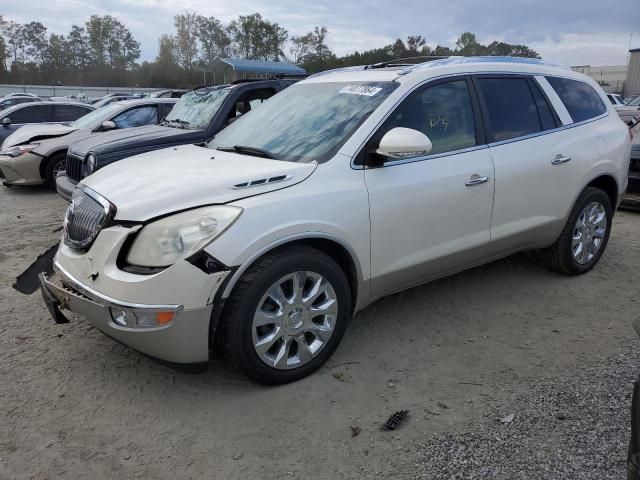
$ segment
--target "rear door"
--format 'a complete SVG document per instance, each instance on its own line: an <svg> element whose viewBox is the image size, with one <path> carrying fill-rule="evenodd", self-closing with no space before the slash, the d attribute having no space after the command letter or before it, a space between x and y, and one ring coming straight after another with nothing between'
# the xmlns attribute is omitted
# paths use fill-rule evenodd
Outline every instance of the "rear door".
<svg viewBox="0 0 640 480"><path fill-rule="evenodd" d="M481 117L471 82L467 77L455 77L444 80L432 82L412 93L393 113L365 146L365 179L368 190L370 206L372 275L371 291L373 296L379 296L473 264L485 257L490 239L490 223L493 199L493 165L484 140ZM430 138L433 148L429 155L381 163L374 152L384 134L395 127L411 128L422 132Z"/></svg>
<svg viewBox="0 0 640 480"><path fill-rule="evenodd" d="M597 149L593 139L589 139L563 124L567 123L567 112L559 101L553 102L548 97L554 94L543 77L512 75L474 76L474 81L480 98L495 169L495 193L491 232L491 254L503 254L523 248L552 243L562 230L567 215L578 193L576 189L581 182L581 171L585 164L592 161ZM552 105L561 105L558 110Z"/></svg>

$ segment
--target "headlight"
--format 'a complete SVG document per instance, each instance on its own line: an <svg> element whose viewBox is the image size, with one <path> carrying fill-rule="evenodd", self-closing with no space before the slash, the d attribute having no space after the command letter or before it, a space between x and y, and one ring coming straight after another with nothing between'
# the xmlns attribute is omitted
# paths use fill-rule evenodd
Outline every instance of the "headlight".
<svg viewBox="0 0 640 480"><path fill-rule="evenodd" d="M4 148L0 150L0 155L6 155L12 157L17 157L21 155L29 152L39 146L38 142L31 144L20 145Z"/></svg>
<svg viewBox="0 0 640 480"><path fill-rule="evenodd" d="M197 252L221 234L238 218L242 211L240 207L226 206L212 206L192 210L170 216L154 222L144 227L140 232L132 245L127 257L127 262L132 265L148 267L162 267L171 265Z"/></svg>
<svg viewBox="0 0 640 480"><path fill-rule="evenodd" d="M91 175L94 171L96 166L96 159L95 155L91 154L90 153L87 157L86 162L86 167L87 175Z"/></svg>

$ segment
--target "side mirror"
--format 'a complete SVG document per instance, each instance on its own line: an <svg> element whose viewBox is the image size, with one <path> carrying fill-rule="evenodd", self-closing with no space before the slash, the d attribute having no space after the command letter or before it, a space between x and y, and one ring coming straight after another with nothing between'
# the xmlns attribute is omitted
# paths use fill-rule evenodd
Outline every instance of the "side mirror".
<svg viewBox="0 0 640 480"><path fill-rule="evenodd" d="M427 155L432 151L432 143L426 135L419 131L412 129L400 127L396 127L387 132L382 138L376 153L388 159L401 159Z"/></svg>
<svg viewBox="0 0 640 480"><path fill-rule="evenodd" d="M11 121L9 117L4 117L6 118L3 118L1 123L2 123L3 126L9 126L11 123Z"/></svg>
<svg viewBox="0 0 640 480"><path fill-rule="evenodd" d="M100 127L100 131L107 131L112 130L117 128L115 122L108 120L102 123Z"/></svg>

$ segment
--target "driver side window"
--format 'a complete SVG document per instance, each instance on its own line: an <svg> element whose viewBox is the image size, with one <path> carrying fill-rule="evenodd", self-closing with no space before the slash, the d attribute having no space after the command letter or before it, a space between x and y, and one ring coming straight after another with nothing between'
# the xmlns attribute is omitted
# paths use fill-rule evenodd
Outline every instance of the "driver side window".
<svg viewBox="0 0 640 480"><path fill-rule="evenodd" d="M120 114L113 119L113 121L118 129L149 125L157 123L157 110L155 106L145 106L128 110Z"/></svg>
<svg viewBox="0 0 640 480"><path fill-rule="evenodd" d="M476 146L476 137L474 116L471 98L466 80L461 79L426 87L412 94L392 115L383 127L384 133L396 127L402 127L417 130L425 134L431 141L433 146L430 154L438 154Z"/></svg>

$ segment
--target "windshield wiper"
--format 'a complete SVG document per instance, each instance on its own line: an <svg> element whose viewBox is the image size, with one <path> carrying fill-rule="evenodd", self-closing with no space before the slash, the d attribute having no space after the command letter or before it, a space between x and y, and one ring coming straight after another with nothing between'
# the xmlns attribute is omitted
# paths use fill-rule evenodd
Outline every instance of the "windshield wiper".
<svg viewBox="0 0 640 480"><path fill-rule="evenodd" d="M235 145L232 147L217 147L216 149L221 151L232 152L247 155L256 156L269 159L277 159L277 157L271 152L267 150L255 147L239 145Z"/></svg>

